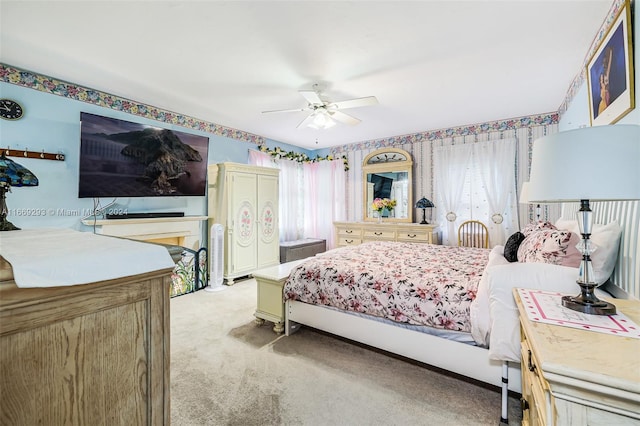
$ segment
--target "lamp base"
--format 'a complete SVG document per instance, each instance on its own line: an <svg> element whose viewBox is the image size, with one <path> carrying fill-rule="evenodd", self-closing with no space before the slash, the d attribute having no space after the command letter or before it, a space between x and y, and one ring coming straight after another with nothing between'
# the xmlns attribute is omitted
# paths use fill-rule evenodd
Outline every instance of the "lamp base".
<svg viewBox="0 0 640 426"><path fill-rule="evenodd" d="M582 294L577 296L562 296L562 306L563 306L572 310L592 315L612 315L616 314L616 307L611 303L595 298L595 301L584 299Z"/></svg>
<svg viewBox="0 0 640 426"><path fill-rule="evenodd" d="M19 230L21 229L17 227L10 222L5 219L7 218L2 218L0 221L0 231L8 231Z"/></svg>
<svg viewBox="0 0 640 426"><path fill-rule="evenodd" d="M426 213L425 209L421 209L423 210L423 218L421 222L419 223L422 224L428 224L428 222L426 220Z"/></svg>

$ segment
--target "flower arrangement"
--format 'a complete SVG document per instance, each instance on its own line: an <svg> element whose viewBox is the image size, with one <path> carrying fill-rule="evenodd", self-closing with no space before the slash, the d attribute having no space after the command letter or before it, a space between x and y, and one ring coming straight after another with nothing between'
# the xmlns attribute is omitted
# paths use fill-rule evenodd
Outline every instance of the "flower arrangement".
<svg viewBox="0 0 640 426"><path fill-rule="evenodd" d="M375 198L373 201L371 206L373 210L379 212L377 213L381 213L385 208L390 211L394 209L398 202L394 199L384 198Z"/></svg>

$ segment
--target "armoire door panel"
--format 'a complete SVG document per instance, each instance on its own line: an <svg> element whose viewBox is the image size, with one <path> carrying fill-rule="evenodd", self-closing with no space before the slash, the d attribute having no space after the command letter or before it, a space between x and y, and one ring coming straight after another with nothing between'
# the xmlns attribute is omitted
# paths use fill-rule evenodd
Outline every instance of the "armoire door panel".
<svg viewBox="0 0 640 426"><path fill-rule="evenodd" d="M244 271L251 271L257 267L255 244L257 238L256 193L257 177L255 174L243 173L235 173L232 177L231 194L230 192L231 204L231 213L230 218L232 222L229 228L233 234L233 238L226 239L230 244L231 255L227 259L231 262L230 269L231 273L238 273Z"/></svg>
<svg viewBox="0 0 640 426"><path fill-rule="evenodd" d="M279 187L278 186L278 176L262 175L258 175L258 182L257 203L259 215L258 234L258 251L260 254L258 257L258 268L262 268L268 266L279 263L279 259L278 200Z"/></svg>

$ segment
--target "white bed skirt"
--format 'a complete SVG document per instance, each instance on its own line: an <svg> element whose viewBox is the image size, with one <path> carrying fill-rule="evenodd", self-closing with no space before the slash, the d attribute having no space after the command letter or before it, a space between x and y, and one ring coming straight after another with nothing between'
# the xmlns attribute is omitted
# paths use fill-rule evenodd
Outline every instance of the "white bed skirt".
<svg viewBox="0 0 640 426"><path fill-rule="evenodd" d="M300 324L305 325L427 364L498 387L502 387L502 361L489 360L489 351L484 348L398 327L385 323L373 321L346 313L300 302L288 300L285 307L285 334L289 335L297 329ZM508 389L521 394L521 383L520 364L509 362Z"/></svg>

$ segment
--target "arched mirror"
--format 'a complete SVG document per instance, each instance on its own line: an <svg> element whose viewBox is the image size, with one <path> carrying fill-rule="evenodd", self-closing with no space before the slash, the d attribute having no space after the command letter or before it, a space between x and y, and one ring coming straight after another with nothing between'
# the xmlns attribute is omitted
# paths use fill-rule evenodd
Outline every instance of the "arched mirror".
<svg viewBox="0 0 640 426"><path fill-rule="evenodd" d="M372 152L364 159L362 167L363 173L363 216L366 221L412 222L413 205L412 198L412 172L413 162L408 152L397 148L387 148ZM376 198L394 200L396 206L392 209L384 208L380 211L376 211L372 205Z"/></svg>

